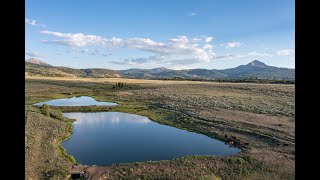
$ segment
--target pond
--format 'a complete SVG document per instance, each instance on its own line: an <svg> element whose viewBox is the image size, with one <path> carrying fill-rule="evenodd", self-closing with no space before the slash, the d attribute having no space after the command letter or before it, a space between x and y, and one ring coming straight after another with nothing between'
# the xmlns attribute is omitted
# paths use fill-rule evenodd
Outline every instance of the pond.
<svg viewBox="0 0 320 180"><path fill-rule="evenodd" d="M70 118L78 120L73 123L74 131L69 140L62 142L62 146L67 149L67 153L74 156L78 163L88 165L111 165L113 164L146 161L151 160L167 160L192 155L210 155L221 156L232 155L240 152L241 150L237 148L231 147L223 142L198 133L191 132L173 127L159 124L152 121L146 117L132 114L117 112L97 112L95 113L63 113L64 116Z"/></svg>
<svg viewBox="0 0 320 180"><path fill-rule="evenodd" d="M81 97L77 97L58 99L52 100L44 102L42 102L34 104L36 106L41 106L44 104L46 104L52 106L94 106L92 105L101 106L113 106L118 105L117 103L107 102L100 102L95 100L94 98L86 96L79 96Z"/></svg>

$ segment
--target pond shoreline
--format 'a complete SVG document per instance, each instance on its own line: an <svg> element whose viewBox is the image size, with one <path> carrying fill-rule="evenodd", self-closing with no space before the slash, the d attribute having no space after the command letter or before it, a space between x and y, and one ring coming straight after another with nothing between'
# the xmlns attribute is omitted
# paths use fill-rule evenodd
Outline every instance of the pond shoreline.
<svg viewBox="0 0 320 180"><path fill-rule="evenodd" d="M85 106L55 106L49 105L50 108L56 110L60 111L62 113L72 113L70 112L79 113L87 113L92 112L90 113L109 112L117 112L128 113L130 114L143 116L143 114L140 114L136 112L134 114L131 110L121 109L124 111L115 110L112 108L116 107L120 107L118 106L99 106L95 105ZM175 124L168 123L161 121L152 119L148 117L147 117L150 121L163 125L180 129L199 134L204 135L210 138L222 141L226 144L227 144L231 147L235 147L240 149L240 152L236 154L238 154L243 153L249 149L249 148L242 143L235 137L219 136L219 134L216 134L212 135L212 133L208 134L195 130L189 128L185 128ZM72 122L70 124L70 121L66 121L67 125L71 127L68 131L68 135L63 136L62 138L58 139L58 149L61 155L63 156L69 161L76 165L78 164L73 156L67 153L67 150L63 147L61 143L70 139L70 137L73 132L72 123L78 120L72 118ZM77 97L91 97L82 95L80 96ZM73 99L71 98L61 98L64 99ZM40 106L34 105L34 106L38 107L42 107ZM65 119L70 119L68 118L64 116ZM95 100L94 96L90 98L92 98ZM90 166L91 165L87 165L83 164L86 166ZM117 103L115 104L119 105L121 104ZM195 155L197 156L202 156L202 155ZM102 102L104 101L100 101L98 102ZM204 155L203 156L207 156L208 155ZM227 156L231 156L233 155L229 155ZM183 157L187 157L189 156L185 156ZM160 160L156 160L154 161L158 161ZM113 165L109 165L107 166L111 166ZM146 161L141 161L144 162Z"/></svg>
<svg viewBox="0 0 320 180"><path fill-rule="evenodd" d="M81 164L90 165L97 165L106 166L114 164L122 163L164 160L168 160L193 155L229 156L239 153L241 149L233 147L219 140L197 133L162 124L152 121L146 117L131 113L115 112L77 112L75 113L62 113L65 117L77 120L73 127L76 131L68 142L63 143L64 148L71 154L81 159ZM122 150L129 148L131 153ZM84 154L82 148L86 149ZM104 152L101 156L99 152ZM86 143L86 147L82 146Z"/></svg>
<svg viewBox="0 0 320 180"><path fill-rule="evenodd" d="M177 124L173 124L169 122L153 119L145 115L145 113L140 113L131 109L132 108L126 109L117 109L116 110L114 106L50 106L50 108L58 110L59 110L63 113L80 112L86 113L84 112L120 112L139 115L141 116L145 116L150 120L154 122L158 123L162 125L165 125L192 132L198 133L209 137L215 139L217 139L226 143L227 143L233 140L235 142L239 142L230 144L230 146L236 147L242 150L242 152L250 150L250 146L245 143L246 142L241 142L235 138L230 136L230 137L216 133L210 132L212 133L207 133L194 129L182 127ZM183 115L189 115L187 114L183 113L185 114ZM169 111L173 111L171 110L166 110Z"/></svg>

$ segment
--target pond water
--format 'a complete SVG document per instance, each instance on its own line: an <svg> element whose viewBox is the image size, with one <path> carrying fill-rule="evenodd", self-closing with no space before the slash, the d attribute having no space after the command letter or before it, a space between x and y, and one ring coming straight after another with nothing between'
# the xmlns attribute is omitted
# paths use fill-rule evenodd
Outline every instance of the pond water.
<svg viewBox="0 0 320 180"><path fill-rule="evenodd" d="M74 156L78 163L88 165L109 165L121 163L135 162L153 160L167 160L192 155L210 155L223 156L236 154L242 150L232 147L223 142L198 133L190 132L173 127L159 124L152 121L146 117L132 114L117 112L97 112L95 113L63 113L64 116L70 118L78 120L73 123L74 131L69 140L62 142L62 146L67 149L67 153Z"/></svg>
<svg viewBox="0 0 320 180"><path fill-rule="evenodd" d="M107 102L99 102L94 99L94 98L86 96L79 96L81 97L76 97L59 99L42 102L34 104L36 106L41 106L44 104L50 105L53 106L94 106L92 105L101 106L113 106L118 105L117 103Z"/></svg>

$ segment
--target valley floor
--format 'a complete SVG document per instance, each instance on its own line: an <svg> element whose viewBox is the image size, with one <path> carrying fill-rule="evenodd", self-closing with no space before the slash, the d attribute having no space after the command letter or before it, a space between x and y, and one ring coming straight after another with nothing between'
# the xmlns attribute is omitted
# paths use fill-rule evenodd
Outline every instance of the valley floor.
<svg viewBox="0 0 320 180"><path fill-rule="evenodd" d="M26 77L26 156L26 176L30 179L61 179L67 177L74 167L83 169L87 178L92 179L295 179L295 89L295 85L271 84L232 83L181 81L140 80L135 79L113 78L90 79L86 78L66 78ZM60 111L64 112L77 111L110 111L127 112L146 116L150 119L159 123L193 131L228 142L232 142L236 146L241 147L244 151L237 155L225 157L203 156L191 156L173 160L132 163L104 167L94 166L74 166L69 156L64 153L59 146L59 141L70 134L69 122L59 116ZM78 96L83 95L94 97L99 101L117 102L120 106L106 108L97 106L87 107L50 107L49 117L45 115L41 109L32 106L33 103L52 99ZM123 82L129 84L122 88L114 89L113 85L118 82Z"/></svg>

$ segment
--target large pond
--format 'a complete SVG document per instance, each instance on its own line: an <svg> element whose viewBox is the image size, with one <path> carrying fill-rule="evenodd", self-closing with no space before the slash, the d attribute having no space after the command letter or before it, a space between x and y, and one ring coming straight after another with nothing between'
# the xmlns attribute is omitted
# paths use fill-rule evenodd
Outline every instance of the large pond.
<svg viewBox="0 0 320 180"><path fill-rule="evenodd" d="M212 155L221 156L232 155L240 152L240 149L231 147L223 142L198 133L190 132L169 126L159 124L149 120L147 117L132 114L117 112L98 112L94 113L63 113L65 117L78 120L73 123L74 131L69 140L62 142L63 147L67 149L67 153L74 156L78 163L89 165L110 165L120 163L135 162L153 160L167 160L192 155Z"/></svg>
<svg viewBox="0 0 320 180"><path fill-rule="evenodd" d="M76 97L59 99L42 102L34 104L36 106L41 106L44 104L46 104L52 106L94 106L92 105L101 106L113 106L117 105L117 103L107 102L99 102L94 99L94 98L86 96L79 96L81 97Z"/></svg>

